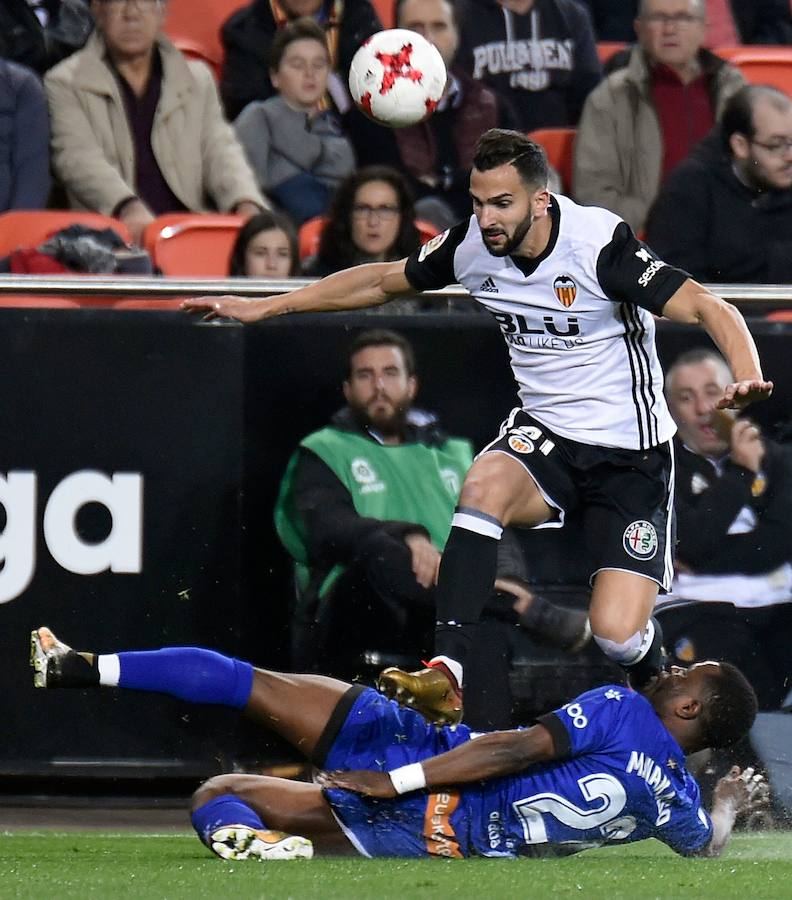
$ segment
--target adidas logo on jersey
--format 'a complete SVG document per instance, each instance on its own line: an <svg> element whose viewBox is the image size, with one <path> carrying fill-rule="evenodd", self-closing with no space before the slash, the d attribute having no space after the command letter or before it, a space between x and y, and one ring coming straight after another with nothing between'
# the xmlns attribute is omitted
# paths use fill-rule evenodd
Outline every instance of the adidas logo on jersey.
<svg viewBox="0 0 792 900"><path fill-rule="evenodd" d="M498 288L491 277L487 277L480 287L480 291L483 292L495 293L499 293Z"/></svg>

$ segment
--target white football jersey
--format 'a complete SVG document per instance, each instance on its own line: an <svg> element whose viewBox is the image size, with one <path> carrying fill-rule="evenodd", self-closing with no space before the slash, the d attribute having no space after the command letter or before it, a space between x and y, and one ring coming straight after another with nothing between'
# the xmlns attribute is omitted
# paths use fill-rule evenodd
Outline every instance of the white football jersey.
<svg viewBox="0 0 792 900"><path fill-rule="evenodd" d="M547 248L538 258L492 256L485 246L475 215L433 239L408 258L405 276L417 290L437 289L458 281L497 319L507 343L523 409L558 435L588 444L625 449L646 449L667 441L676 430L663 396L663 375L655 347L653 318L687 278L687 274L660 261L617 215L601 208L580 206L564 196L552 195L552 232Z"/></svg>

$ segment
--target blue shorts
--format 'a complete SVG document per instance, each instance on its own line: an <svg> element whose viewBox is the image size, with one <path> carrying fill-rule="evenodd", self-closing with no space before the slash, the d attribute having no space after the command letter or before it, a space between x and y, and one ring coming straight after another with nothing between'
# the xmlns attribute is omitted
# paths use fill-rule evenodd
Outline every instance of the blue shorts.
<svg viewBox="0 0 792 900"><path fill-rule="evenodd" d="M345 790L327 789L324 793L339 824L352 843L363 855L379 857L423 857L434 856L460 858L470 855L469 815L461 791L417 792L389 800L368 798ZM327 771L362 769L386 771L440 754L468 741L471 730L462 724L454 730L429 725L415 710L403 708L372 689L355 686L343 697L317 748L317 762Z"/></svg>

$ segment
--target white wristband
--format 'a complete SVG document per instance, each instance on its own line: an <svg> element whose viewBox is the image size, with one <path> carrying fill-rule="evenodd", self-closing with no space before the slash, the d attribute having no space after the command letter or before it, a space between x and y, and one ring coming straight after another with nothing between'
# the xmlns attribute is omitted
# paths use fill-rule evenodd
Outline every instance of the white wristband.
<svg viewBox="0 0 792 900"><path fill-rule="evenodd" d="M421 763L412 763L390 771L388 774L396 791L399 795L422 789L426 787L426 780L424 771Z"/></svg>

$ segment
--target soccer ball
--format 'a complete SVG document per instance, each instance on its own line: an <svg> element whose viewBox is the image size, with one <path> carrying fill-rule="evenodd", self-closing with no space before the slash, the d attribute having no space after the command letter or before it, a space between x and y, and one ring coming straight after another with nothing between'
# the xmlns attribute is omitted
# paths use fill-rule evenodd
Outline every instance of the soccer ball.
<svg viewBox="0 0 792 900"><path fill-rule="evenodd" d="M376 33L359 48L352 60L349 76L349 86L352 97L358 108L377 123L395 128L410 126L422 121L434 111L445 87L447 76L445 66L439 51L422 36L406 29L391 29Z"/></svg>

